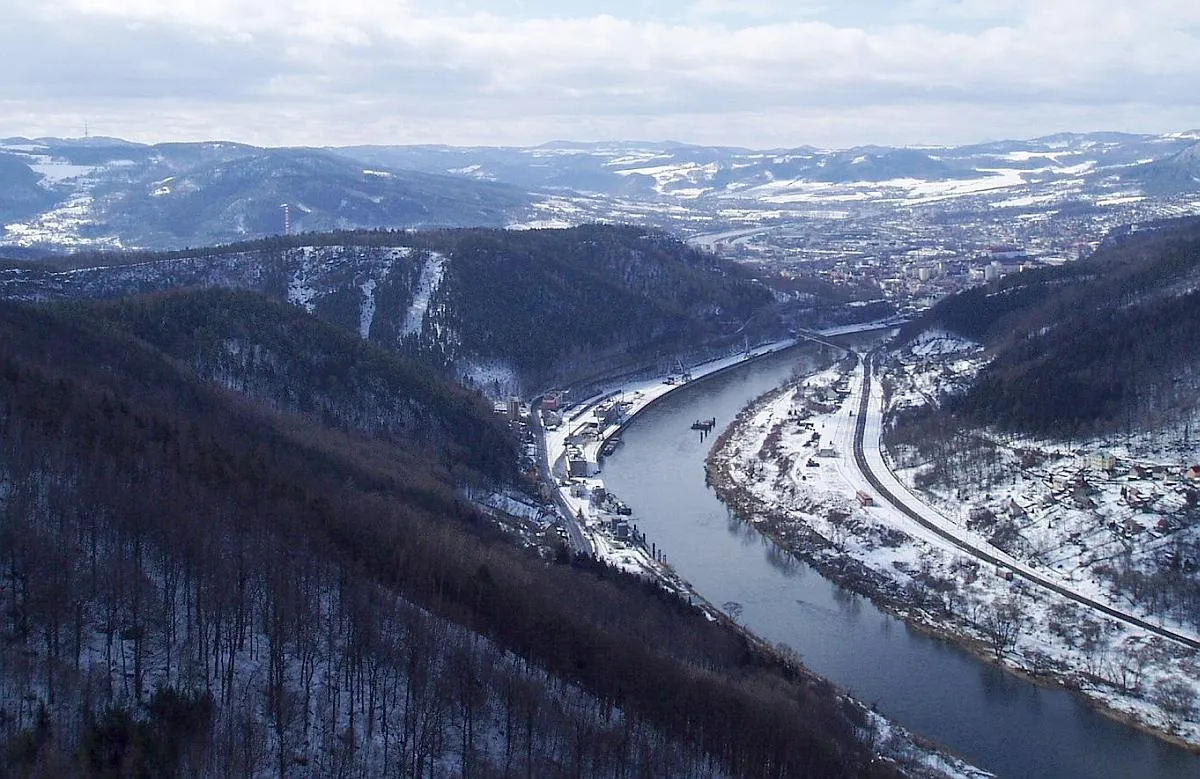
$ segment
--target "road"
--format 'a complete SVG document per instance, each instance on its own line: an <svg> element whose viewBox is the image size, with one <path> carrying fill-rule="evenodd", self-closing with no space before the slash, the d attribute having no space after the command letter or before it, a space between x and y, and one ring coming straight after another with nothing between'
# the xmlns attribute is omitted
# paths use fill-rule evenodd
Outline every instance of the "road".
<svg viewBox="0 0 1200 779"><path fill-rule="evenodd" d="M871 402L872 362L876 352L863 356L863 378L853 437L854 463L864 478L881 498L918 524L963 552L1000 569L1007 570L1033 584L1051 591L1113 618L1194 649L1200 649L1200 640L1153 623L1090 597L1038 573L1025 565L998 555L995 551L977 545L963 533L956 533L934 509L922 503L889 473L883 474L882 456L873 458L879 462L871 462L867 456L865 443L868 421L872 422L873 431L881 430L882 402L875 408ZM874 435L870 445L878 452L880 440Z"/></svg>
<svg viewBox="0 0 1200 779"><path fill-rule="evenodd" d="M538 466L542 483L552 487L552 496L562 520L562 525L566 531L568 544L575 553L593 557L596 551L591 540L583 530L557 486L557 479L554 473L554 463L550 461L550 454L547 447L546 434L541 425L540 406L543 399L541 395L530 402L530 424L537 440L539 449Z"/></svg>

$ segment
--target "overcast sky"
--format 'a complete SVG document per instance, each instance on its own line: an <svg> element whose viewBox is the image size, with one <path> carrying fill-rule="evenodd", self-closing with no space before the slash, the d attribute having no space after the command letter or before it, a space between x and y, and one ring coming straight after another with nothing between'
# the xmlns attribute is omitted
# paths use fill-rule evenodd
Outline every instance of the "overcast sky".
<svg viewBox="0 0 1200 779"><path fill-rule="evenodd" d="M687 0L584 2L554 0L5 0L0 29L0 136L80 136L84 131L144 141L228 139L263 145L344 145L360 143L531 145L553 140L641 139L763 147L954 143L1103 129L1163 133L1200 127L1200 1L1188 0Z"/></svg>

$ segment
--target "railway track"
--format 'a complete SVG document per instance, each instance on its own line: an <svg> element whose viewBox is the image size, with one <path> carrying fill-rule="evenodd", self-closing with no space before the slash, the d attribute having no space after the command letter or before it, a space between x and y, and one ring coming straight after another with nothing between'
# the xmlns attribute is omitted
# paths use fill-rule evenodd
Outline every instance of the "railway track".
<svg viewBox="0 0 1200 779"><path fill-rule="evenodd" d="M1200 640L1153 623L1096 600L994 555L930 521L919 512L895 496L872 469L865 456L864 444L869 401L874 353L859 357L863 360L863 381L853 440L854 461L866 480L881 498L911 519L962 551L1001 570L1011 571L1013 575L1065 597L1098 612L1194 649L1200 649Z"/></svg>

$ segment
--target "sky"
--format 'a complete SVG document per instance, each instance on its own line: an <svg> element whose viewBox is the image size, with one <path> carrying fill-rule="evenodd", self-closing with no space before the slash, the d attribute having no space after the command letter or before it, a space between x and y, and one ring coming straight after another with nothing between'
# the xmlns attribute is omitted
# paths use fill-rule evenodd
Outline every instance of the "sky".
<svg viewBox="0 0 1200 779"><path fill-rule="evenodd" d="M268 146L438 143L457 145L534 145L554 140L665 140L758 148L949 144L1099 130L1159 133L1200 128L1200 1L1178 0L611 0L605 3L555 0L5 0L0 33L0 137L107 135L143 142L229 140Z"/></svg>

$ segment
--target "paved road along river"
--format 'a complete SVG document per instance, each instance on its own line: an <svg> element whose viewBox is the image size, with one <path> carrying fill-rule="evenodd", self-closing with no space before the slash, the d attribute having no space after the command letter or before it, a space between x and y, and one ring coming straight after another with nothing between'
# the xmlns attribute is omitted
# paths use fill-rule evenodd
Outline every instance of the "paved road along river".
<svg viewBox="0 0 1200 779"><path fill-rule="evenodd" d="M872 605L824 580L816 571L783 553L729 513L704 483L703 460L716 437L704 438L689 428L695 419L716 417L721 429L752 399L783 382L795 368L813 365L816 347L809 345L761 360L679 390L642 413L624 434L624 445L603 466L606 485L633 508L638 527L667 554L668 561L713 604L738 603L741 622L766 639L791 645L810 668L839 684L892 719L950 748L975 764L1004 777L1120 777L1200 777L1200 758L1108 719L1065 692L1042 688L1006 673L946 643L916 632Z"/></svg>

